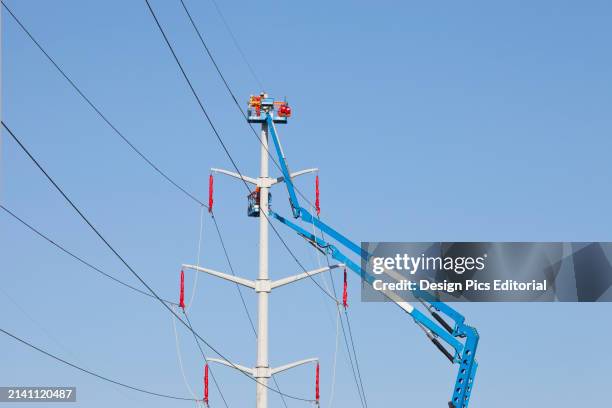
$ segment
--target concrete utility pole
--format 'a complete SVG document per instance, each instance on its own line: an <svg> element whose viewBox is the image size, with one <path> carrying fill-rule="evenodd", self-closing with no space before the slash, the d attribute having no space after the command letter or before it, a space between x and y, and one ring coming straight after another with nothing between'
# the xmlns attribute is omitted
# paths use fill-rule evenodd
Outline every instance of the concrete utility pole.
<svg viewBox="0 0 612 408"><path fill-rule="evenodd" d="M256 407L261 408L267 407L268 396L267 387L269 375L268 344L269 290L270 281L269 278L269 228L267 216L259 216L259 222L260 226L259 233L259 268L258 281L263 284L264 288L255 289L258 295L258 325L257 348L257 360L255 377L258 381L256 385ZM264 181L260 187L260 193L259 197L260 207L260 212L266 215L268 214L268 197L269 189L268 185L269 177L268 142L268 124L264 122L261 129L260 181Z"/></svg>
<svg viewBox="0 0 612 408"><path fill-rule="evenodd" d="M249 368L228 361L212 358L207 361L225 365L244 372L255 378L256 382L256 408L268 408L269 378L275 374L307 363L318 362L318 358L311 358L298 361L274 368L270 368L268 351L269 307L269 295L274 289L329 270L344 266L344 264L336 264L273 281L269 277L269 195L270 189L273 185L283 181L283 177L271 178L269 174L268 127L265 115L275 115L273 123L286 123L288 115L278 115L275 111L276 106L280 112L284 102L276 102L263 93L258 96L252 97L248 105L256 111L249 111L249 123L261 123L260 176L255 179L226 170L212 168L211 172L224 174L246 182L257 187L248 197L249 201L248 216L259 217L259 259L258 278L254 281L221 272L193 265L183 265L183 268L206 273L236 283L254 290L258 296L258 315L257 356L255 368ZM290 174L292 178L317 171L317 169L309 169Z"/></svg>

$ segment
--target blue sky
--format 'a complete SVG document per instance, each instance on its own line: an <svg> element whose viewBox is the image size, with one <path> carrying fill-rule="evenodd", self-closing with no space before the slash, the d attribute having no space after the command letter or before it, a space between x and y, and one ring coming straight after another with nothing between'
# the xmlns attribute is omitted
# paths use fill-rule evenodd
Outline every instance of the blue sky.
<svg viewBox="0 0 612 408"><path fill-rule="evenodd" d="M323 217L356 241L609 241L612 222L609 161L612 105L611 3L603 1L436 2L272 2L262 5L239 1L219 4L249 60L269 93L290 100L295 117L280 130L292 169L320 167ZM5 12L2 21L3 119L131 264L163 296L177 299L180 263L196 261L200 209L152 171L79 98ZM162 168L199 197L206 196L209 167L232 167L179 73L143 1L6 1L15 13L118 128ZM188 395L178 366L171 320L161 306L85 269L3 214L0 218L1 326L78 364L125 382L165 393ZM481 332L480 365L472 406L485 407L601 405L608 397L610 354L606 353L611 333L609 304L459 304L459 308ZM389 304L359 303L359 281L351 276L350 314L369 406L445 406L456 373L409 319ZM78 254L117 277L136 284L128 272L73 213L10 139L3 137L0 198L3 204ZM322 360L322 403L328 407L335 335L332 305L309 281L276 292L271 299L271 361L274 366L313 355ZM151 2L242 172L257 175L259 154L257 141L243 123L190 26L178 0ZM82 407L188 405L139 395L104 383L56 363L4 337L0 339L0 385L77 385ZM234 286L201 275L191 317L200 334L238 363L254 365L255 343ZM216 213L237 273L254 279L257 266L257 223L246 215L245 187L228 178L216 177ZM242 101L260 91L209 0L186 0L230 84ZM254 403L254 384L231 370L217 367L215 371L231 408ZM360 405L344 349L340 343L334 408ZM277 377L284 392L307 397L314 395L313 369L303 367ZM190 385L201 394L202 361L186 330L179 330L186 372ZM205 218L202 263L217 270L228 270L210 219ZM271 274L274 279L300 271L279 242L272 240ZM315 268L318 262L310 247L287 231L280 230L303 264ZM273 191L276 211L288 213L285 191ZM298 186L313 197L314 179L304 176ZM255 312L255 296L244 292L249 307ZM222 406L216 391L211 391L211 405ZM187 291L193 287L193 275L187 274ZM271 406L282 406L278 398L271 395Z"/></svg>

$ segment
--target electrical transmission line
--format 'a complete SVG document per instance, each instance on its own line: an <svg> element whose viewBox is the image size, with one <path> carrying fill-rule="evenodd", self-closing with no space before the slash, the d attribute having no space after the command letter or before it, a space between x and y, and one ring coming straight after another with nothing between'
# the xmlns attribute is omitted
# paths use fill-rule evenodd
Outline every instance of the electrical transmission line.
<svg viewBox="0 0 612 408"><path fill-rule="evenodd" d="M54 180L7 125L3 120L1 124L13 139L53 186L80 217L99 238L105 245L121 262L161 304L168 311L189 330L203 343L217 355L223 359L227 360L232 367L238 370L238 368L217 349L208 342L176 313L172 309L133 268L106 239ZM313 399L302 398L280 392L272 388L265 386L269 389L288 398L308 402L313 402ZM256 379L239 370L238 371L254 382L259 383Z"/></svg>
<svg viewBox="0 0 612 408"><path fill-rule="evenodd" d="M26 34L67 81L83 99L128 146L133 150L152 168L175 187L186 195L190 199L207 208L205 204L185 189L166 174L119 131L91 100L76 84L56 62L50 55L33 36L15 15L10 8L3 3L3 6ZM233 92L224 77L200 33L183 0L180 0L190 20L218 73L239 110L242 116L246 118ZM215 128L210 118L206 112L173 50L171 50L184 75L210 124L235 168L240 173L234 161ZM84 262L86 265L123 285L150 297L155 297L115 278ZM287 250L302 269L306 271L304 267L282 238L274 226L271 224L272 228ZM311 277L314 283L327 295L337 303L336 298L328 293ZM223 241L215 218L211 213L213 219L217 227L217 232L221 241ZM260 138L249 123L249 126L261 144L263 144ZM253 329L254 327L253 323L247 308L245 309ZM280 167L268 150L268 154L272 159L273 163L280 168ZM229 259L224 243L222 243L226 257L229 263ZM83 263L83 260L68 252L67 253ZM246 307L241 291L239 289L239 293L244 306ZM309 200L297 189L295 190L307 201ZM163 31L156 17L155 19L163 35ZM169 47L172 48L165 35L164 35ZM154 14L147 0L150 11ZM215 4L218 12L221 13L216 4ZM353 343L352 334L351 332L351 343ZM58 248L66 252L64 249L58 246ZM163 300L171 304L174 302ZM53 241L49 241L53 244L57 246ZM224 23L228 29L226 21ZM248 61L245 61L249 67Z"/></svg>
<svg viewBox="0 0 612 408"><path fill-rule="evenodd" d="M156 172L191 200L207 208L205 204L193 194L183 187L165 172L146 155L117 128L100 109L68 75L65 71L48 52L44 49L40 43L31 33L20 20L6 4L2 1L2 5L23 31L51 63L62 76L81 97L96 113L128 146Z"/></svg>
<svg viewBox="0 0 612 408"><path fill-rule="evenodd" d="M207 113L199 97L160 23L148 0L145 0L150 12L156 23L183 76L217 137L245 186L250 193L250 190L243 177L241 172L234 161ZM247 116L240 106L238 100L221 70L205 40L184 1L180 0L181 4L205 51L212 63L219 76L243 118L247 121ZM348 314L345 309L345 316L349 327L350 349L343 323L342 330L350 361L362 404L367 408L367 403L357 355L349 319ZM299 266L306 272L306 268L300 262L268 218L266 214L263 214L267 219L275 233L283 245ZM259 142L264 148L274 164L280 169L280 166L274 158L257 133L249 122L249 127ZM338 304L337 298L328 293L313 277L309 276L313 282L325 294ZM311 202L297 189L296 190L307 202ZM355 359L355 367L353 364L351 353L351 348ZM252 321L249 314L249 319Z"/></svg>
<svg viewBox="0 0 612 408"><path fill-rule="evenodd" d="M200 97L196 91L192 83L158 19L148 0L144 0L155 22L179 69L196 101L219 142L225 152L233 167L239 175L246 189L250 193L251 191L240 170L237 165L235 160L229 151L224 141L207 111ZM302 269L305 273L307 270L293 252L270 220L267 214L263 214L278 238L294 260ZM337 299L326 291L309 273L308 275L312 281L318 286L320 290L337 303Z"/></svg>
<svg viewBox="0 0 612 408"><path fill-rule="evenodd" d="M25 221L3 205L0 204L0 208L6 212L9 215L26 227L37 235L51 244L61 251L70 256L82 264L121 285L148 297L155 298L154 296L119 279L105 272L79 256L70 251L63 246L52 239L30 224ZM178 306L178 304L169 300L161 298L163 301L169 304Z"/></svg>
<svg viewBox="0 0 612 408"><path fill-rule="evenodd" d="M249 128L258 141L258 142L264 149L272 162L279 171L282 171L280 165L266 146L257 132L254 128L248 121L248 117L242 108L236 96L222 72L218 64L204 38L194 20L191 13L185 4L184 0L180 0L182 6L207 55L211 61L230 96L245 122L248 124ZM241 50L215 1L212 0L220 16L233 39L237 48ZM294 186L296 191L308 204L312 206L312 204L308 198L300 190L297 186ZM251 66L243 55L246 65L252 70ZM259 85L263 88L260 83Z"/></svg>
<svg viewBox="0 0 612 408"><path fill-rule="evenodd" d="M172 395L155 392L121 382L102 375L90 370L84 368L68 361L41 348L1 328L0 327L0 332L9 337L47 356L73 368L102 380L131 390L150 395L169 399L187 401L198 401L192 398L181 397Z"/></svg>

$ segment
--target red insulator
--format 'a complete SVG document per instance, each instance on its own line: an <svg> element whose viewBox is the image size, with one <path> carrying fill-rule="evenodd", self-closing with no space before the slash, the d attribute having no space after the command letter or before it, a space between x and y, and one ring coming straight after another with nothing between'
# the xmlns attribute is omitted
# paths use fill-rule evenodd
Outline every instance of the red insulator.
<svg viewBox="0 0 612 408"><path fill-rule="evenodd" d="M281 104L278 108L278 115L281 117L287 117L287 118L291 116L291 108L285 103L283 104Z"/></svg>
<svg viewBox="0 0 612 408"><path fill-rule="evenodd" d="M316 403L319 404L320 398L320 371L319 362L317 362L316 369L316 388L315 393L316 399Z"/></svg>
<svg viewBox="0 0 612 408"><path fill-rule="evenodd" d="M317 214L318 217L320 214L320 201L319 182L319 177L317 174L315 181L315 191L316 195L315 200L315 206Z"/></svg>
<svg viewBox="0 0 612 408"><path fill-rule="evenodd" d="M348 301L348 296L347 289L348 285L347 280L347 271L345 267L344 269L344 275L343 294L343 307L346 309L348 306L347 299Z"/></svg>
<svg viewBox="0 0 612 408"><path fill-rule="evenodd" d="M204 402L207 406L208 405L209 399L209 373L208 362L205 366L204 371Z"/></svg>
<svg viewBox="0 0 612 408"><path fill-rule="evenodd" d="M183 308L184 309L185 308L184 297L184 272L185 271L181 270L180 279L180 294L179 307Z"/></svg>
<svg viewBox="0 0 612 408"><path fill-rule="evenodd" d="M212 213L213 207L213 187L214 183L213 176L212 173L209 177L209 190L208 205L208 209L209 213Z"/></svg>

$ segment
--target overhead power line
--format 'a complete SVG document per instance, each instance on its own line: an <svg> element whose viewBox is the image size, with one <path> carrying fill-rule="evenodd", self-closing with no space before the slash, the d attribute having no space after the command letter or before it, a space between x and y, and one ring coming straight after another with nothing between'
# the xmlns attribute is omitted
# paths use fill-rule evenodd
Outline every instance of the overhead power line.
<svg viewBox="0 0 612 408"><path fill-rule="evenodd" d="M358 358L350 325L348 309L344 308L344 313L347 323L349 334L348 339L342 318L339 319L341 325L344 342L346 347L353 376L362 407L367 408L367 402L364 385L359 367ZM336 297L336 285L332 274L330 278L334 295ZM329 253L324 253L328 267L330 264ZM325 234L321 230L321 238L325 241ZM351 352L353 353L355 362L353 362L353 357L351 356ZM349 349L349 339L352 346ZM338 310L341 305L337 305ZM313 233L314 231L314 223L313 225Z"/></svg>
<svg viewBox="0 0 612 408"><path fill-rule="evenodd" d="M102 375L90 370L84 368L68 361L41 348L1 328L0 327L0 332L29 347L41 353L62 363L99 379L131 390L150 395L169 399L187 401L198 401L192 398L181 397L172 395L155 392L121 382Z"/></svg>
<svg viewBox="0 0 612 408"><path fill-rule="evenodd" d="M209 208L204 203L180 185L164 172L129 140L124 135L76 84L67 74L54 59L42 46L9 7L2 3L5 8L20 27L57 70L84 100L113 131L132 149L152 168L165 179L189 198L205 208ZM127 287L140 293L150 297L154 296L121 281L109 275L71 253L58 245L51 240L48 241L89 267ZM284 396L292 397L279 392L285 406L287 406ZM222 240L216 219L212 215L216 225L220 240ZM252 328L255 328L251 316L247 314ZM244 306L246 305L239 287L240 296ZM234 99L239 109L239 105L234 95ZM225 253L227 258L227 252L223 243ZM275 377L274 379L278 389L278 384ZM273 158L276 166L280 168ZM164 300L170 304L175 303ZM226 83L230 92L229 85ZM260 141L259 136L255 134ZM278 231L275 231L278 236Z"/></svg>
<svg viewBox="0 0 612 408"><path fill-rule="evenodd" d="M0 204L0 208L6 212L9 215L26 227L37 235L45 240L63 252L94 271L99 273L115 282L136 292L151 298L155 298L154 296L119 279L105 272L79 256L70 251L30 224L25 221L3 205ZM165 299L161 299L165 302L172 305L179 305L176 303Z"/></svg>
<svg viewBox="0 0 612 408"><path fill-rule="evenodd" d="M193 335L194 339L204 361L208 362L208 359L204 352L199 340L193 331L193 327L186 310L183 308L183 313L185 316L188 325ZM210 374L223 402L226 408L229 408L227 401L214 374L212 369L209 368Z"/></svg>
<svg viewBox="0 0 612 408"><path fill-rule="evenodd" d="M280 170L280 166L263 142L253 127L248 121L248 117L241 107L236 96L227 81L196 23L184 0L180 0L182 6L204 49L238 110L261 145L266 151L274 165ZM345 308L344 314L346 318L349 331L349 338L348 340L342 323L342 330L353 373L362 405L367 406L367 402L356 351L348 314ZM249 69L257 80L251 66L244 55L215 0L211 0L234 42ZM256 333L254 326L246 305L244 305L246 312L255 333ZM312 205L306 196L296 187L298 194ZM281 238L281 240L289 252L293 256L292 252ZM351 355L351 350L355 359L355 366ZM294 256L297 263L301 265L298 259ZM322 289L315 280L312 281ZM280 237L273 225L276 234ZM333 300L336 300L334 292ZM351 346L349 349L349 339ZM323 290L324 293L328 292ZM260 82L260 86L263 87Z"/></svg>
<svg viewBox="0 0 612 408"><path fill-rule="evenodd" d="M23 31L70 85L109 127L139 156L156 172L186 196L198 204L208 208L206 205L193 194L188 191L166 173L129 140L110 120L100 109L68 75L65 71L30 32L21 21L3 1L2 5Z"/></svg>
<svg viewBox="0 0 612 408"><path fill-rule="evenodd" d="M251 191L247 183L235 160L229 151L224 141L207 111L201 99L195 89L192 83L175 51L148 0L145 0L146 5L158 28L179 69L201 110L228 158L239 176L248 192L250 193ZM267 214L262 213L280 241L298 265L307 273L306 269L296 256L282 237L269 218ZM308 276L320 290L337 303L337 299L326 291L309 273Z"/></svg>
<svg viewBox="0 0 612 408"><path fill-rule="evenodd" d="M202 206L207 207L204 203L176 182L165 173L120 132L91 100L76 84L56 62L34 37L7 5L3 1L2 5L21 28L58 71L85 101L113 131L153 169L165 179L189 198ZM206 44L203 38L183 0L180 0L191 22L216 69L242 116L247 118L239 103ZM57 247L75 258L89 267L127 287L147 296L156 297L119 280L94 267L66 250L44 236L39 234ZM245 60L245 62L251 71L252 69L236 41L235 37L224 18L217 4L212 0L220 16L233 39L235 44ZM275 227L271 224L275 233L300 267L305 271L306 270L284 241ZM202 108L203 107L200 101L184 71L181 66L184 75ZM313 282L326 294L336 302L336 298L328 294L313 278ZM262 140L250 124L249 126L259 142L263 145ZM219 140L233 163L235 168L240 173L232 159L222 140ZM268 153L276 167L281 168L269 151ZM204 112L218 137L220 137L208 115ZM296 189L299 195L309 202L308 198L298 189ZM248 316L252 326L254 326L250 315ZM180 65L175 53L173 52L178 64ZM241 297L244 305L244 299L240 291ZM150 6L147 1L150 11L153 13ZM174 303L162 299L164 301L172 304ZM222 241L219 230L218 231L219 236ZM225 252L227 258L227 252L224 247ZM351 344L353 341L351 334ZM171 46L166 38L169 46Z"/></svg>
<svg viewBox="0 0 612 408"><path fill-rule="evenodd" d="M233 266L231 261L223 238L221 234L220 228L214 215L215 214L211 214L224 254L229 268L232 275L236 276ZM242 291L241 287L237 283L235 284L244 309L255 337L257 337L257 331L254 322L246 304Z"/></svg>
<svg viewBox="0 0 612 408"><path fill-rule="evenodd" d="M264 149L272 162L278 170L282 171L280 165L268 148L263 142L260 136L248 120L248 116L242 108L236 96L222 72L218 63L213 55L211 50L194 20L191 13L187 7L184 0L180 0L183 8L187 15L190 22L206 53L220 78L243 119L260 144ZM228 26L217 4L212 0L216 9L231 35L235 39ZM303 194L297 186L294 187L296 191L309 205L313 206L309 199ZM251 69L250 64L245 59L247 66ZM263 86L260 85L263 91ZM235 43L238 48L240 47Z"/></svg>
<svg viewBox="0 0 612 408"><path fill-rule="evenodd" d="M365 389L363 383L356 350L350 323L349 316L345 308L345 318L346 318L350 341L354 357L355 357L355 364L357 372L358 379L361 386L361 392L363 396L363 402L366 408L368 407L365 393Z"/></svg>
<svg viewBox="0 0 612 408"><path fill-rule="evenodd" d="M172 309L133 268L106 239L93 224L84 214L46 171L15 134L11 130L3 120L1 124L13 139L53 186L80 217L100 239L105 245L117 258L141 283L160 303L169 312L189 330L203 343L218 356L225 360L234 368L251 380L258 383L276 393L281 394L285 397L306 402L313 402L314 400L306 398L302 398L280 392L264 384L260 384L258 380L239 370L237 366L226 357L216 348L206 340L176 313Z"/></svg>
<svg viewBox="0 0 612 408"><path fill-rule="evenodd" d="M262 90L264 89L263 83L258 76L252 66L248 60L231 28L228 23L216 1L215 0L211 0L215 8L231 38L236 48L237 49L251 74Z"/></svg>

